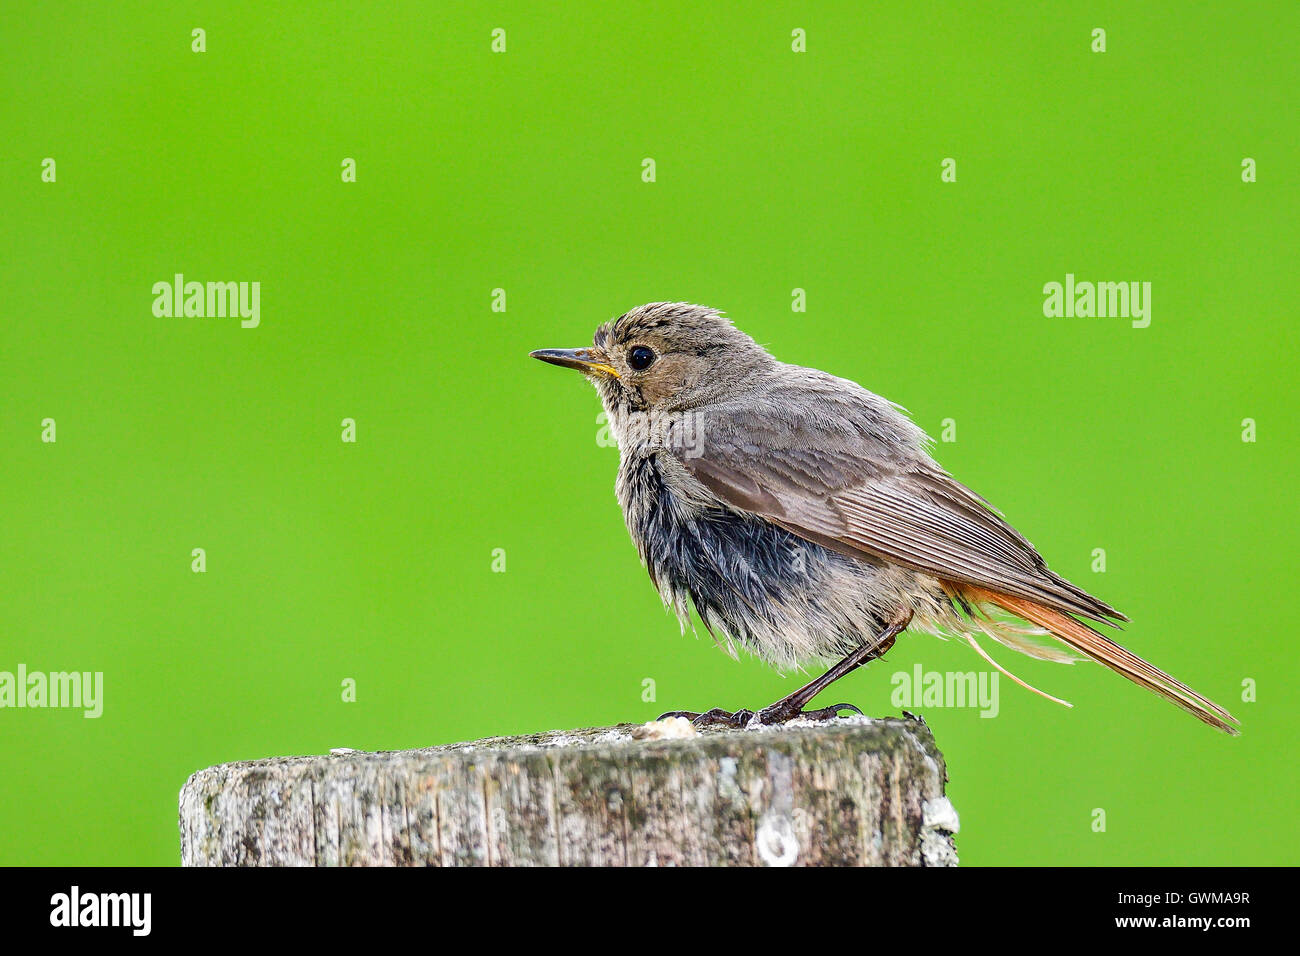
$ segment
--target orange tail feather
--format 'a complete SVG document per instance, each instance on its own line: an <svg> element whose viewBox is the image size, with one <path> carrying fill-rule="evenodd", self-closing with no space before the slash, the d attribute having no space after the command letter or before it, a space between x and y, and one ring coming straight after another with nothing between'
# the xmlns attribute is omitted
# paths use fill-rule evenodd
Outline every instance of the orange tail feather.
<svg viewBox="0 0 1300 956"><path fill-rule="evenodd" d="M1240 732L1227 721L1237 723L1237 719L1221 707L1148 662L1127 650L1092 628L1067 615L1029 600L967 585L961 589L965 598L973 603L993 603L1026 620L1045 628L1065 644L1173 703L1209 725L1230 735Z"/></svg>

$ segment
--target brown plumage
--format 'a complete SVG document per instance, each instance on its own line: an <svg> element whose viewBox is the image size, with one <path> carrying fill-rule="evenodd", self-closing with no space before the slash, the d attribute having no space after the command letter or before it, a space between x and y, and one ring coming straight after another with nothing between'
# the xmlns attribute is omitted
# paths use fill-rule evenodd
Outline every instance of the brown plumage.
<svg viewBox="0 0 1300 956"><path fill-rule="evenodd" d="M788 719L832 680L885 651L905 625L962 637L980 651L974 635L980 632L1024 653L1052 661L1072 658L1034 643L1039 631L996 618L999 608L1045 630L1062 643L1171 701L1217 729L1235 734L1228 712L1070 615L1102 623L1128 620L1119 611L1051 571L1033 546L982 498L949 476L929 455L929 439L895 405L850 381L817 370L780 363L714 310L680 303L651 303L600 326L590 349L537 351L535 357L583 371L599 391L622 455L616 489L628 527L656 586L685 623L691 604L708 629L780 666L844 658L825 676L756 715L765 722ZM716 712L732 722L752 712Z"/></svg>

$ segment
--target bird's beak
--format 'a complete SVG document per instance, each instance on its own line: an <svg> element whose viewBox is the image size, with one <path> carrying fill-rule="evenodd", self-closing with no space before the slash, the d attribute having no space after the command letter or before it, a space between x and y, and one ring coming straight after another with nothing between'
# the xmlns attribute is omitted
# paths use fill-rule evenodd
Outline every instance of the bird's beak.
<svg viewBox="0 0 1300 956"><path fill-rule="evenodd" d="M606 356L594 349L588 348L579 349L543 349L530 352L531 357L556 365L576 369L585 373L595 373L619 379L619 374L608 362Z"/></svg>

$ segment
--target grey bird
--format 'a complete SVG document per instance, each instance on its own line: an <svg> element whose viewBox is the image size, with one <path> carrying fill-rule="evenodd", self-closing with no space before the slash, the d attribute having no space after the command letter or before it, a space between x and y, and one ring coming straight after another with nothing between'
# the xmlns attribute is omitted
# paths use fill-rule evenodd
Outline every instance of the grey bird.
<svg viewBox="0 0 1300 956"><path fill-rule="evenodd" d="M982 635L1035 658L1070 662L1080 653L1150 690L1223 732L1237 734L1232 714L1078 619L1111 625L1125 615L1051 571L1036 550L985 501L946 473L929 454L929 439L897 406L844 378L778 361L716 310L687 303L644 304L598 327L590 348L534 350L533 358L581 371L595 385L621 453L615 491L631 536L654 585L686 630L692 605L703 626L735 656L737 645L782 669L834 663L823 675L762 710L674 711L700 725L775 724L801 717L823 720L857 708L845 703L806 712L805 707L832 682L887 651L906 628L963 639L1003 674L1040 694L993 661L976 640Z"/></svg>

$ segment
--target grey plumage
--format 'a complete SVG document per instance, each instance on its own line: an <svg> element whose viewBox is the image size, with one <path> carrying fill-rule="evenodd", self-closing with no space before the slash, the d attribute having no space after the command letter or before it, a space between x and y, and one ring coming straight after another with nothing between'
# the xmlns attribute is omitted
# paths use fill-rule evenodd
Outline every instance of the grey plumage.
<svg viewBox="0 0 1300 956"><path fill-rule="evenodd" d="M534 356L583 370L598 390L621 452L616 491L632 538L657 589L686 626L691 605L710 632L734 651L737 643L782 669L838 659L869 643L892 621L974 642L976 632L1046 660L1072 660L1073 655L1036 639L1048 633L1219 726L1226 712L1067 615L1103 622L1127 619L1113 608L1052 572L1032 545L982 499L947 474L930 456L928 439L897 406L850 381L778 361L714 309L681 303L650 303L600 326L589 349L541 351ZM1007 620L1008 609L1039 627Z"/></svg>

